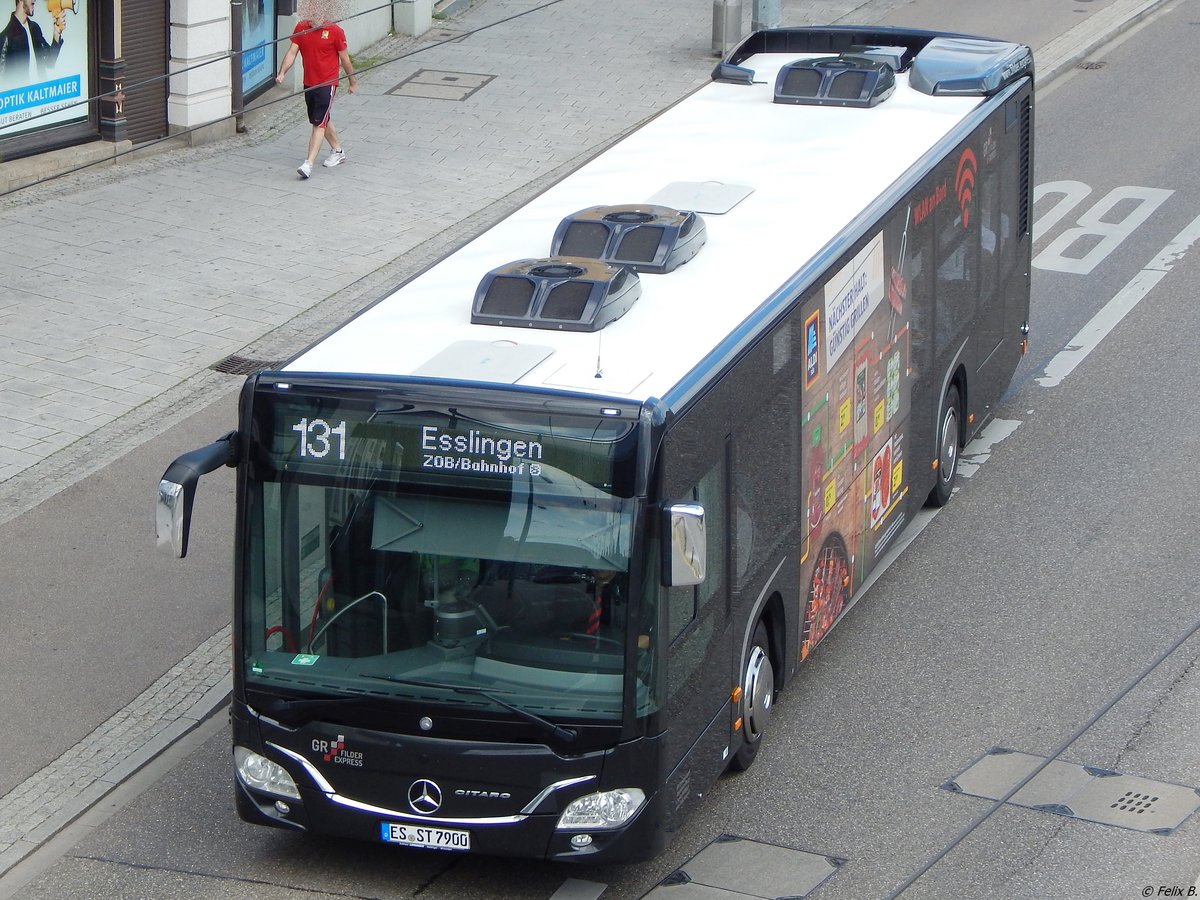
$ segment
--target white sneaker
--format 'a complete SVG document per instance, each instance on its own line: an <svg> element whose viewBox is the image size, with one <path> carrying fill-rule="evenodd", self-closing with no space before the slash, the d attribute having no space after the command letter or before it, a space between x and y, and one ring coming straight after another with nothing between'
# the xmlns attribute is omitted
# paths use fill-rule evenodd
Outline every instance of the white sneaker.
<svg viewBox="0 0 1200 900"><path fill-rule="evenodd" d="M324 160L323 165L325 167L335 167L346 161L346 155L344 149L333 150L328 157Z"/></svg>
<svg viewBox="0 0 1200 900"><path fill-rule="evenodd" d="M309 161L305 160L297 169L298 174L300 175L302 179L307 179L310 177L312 169L312 165Z"/></svg>

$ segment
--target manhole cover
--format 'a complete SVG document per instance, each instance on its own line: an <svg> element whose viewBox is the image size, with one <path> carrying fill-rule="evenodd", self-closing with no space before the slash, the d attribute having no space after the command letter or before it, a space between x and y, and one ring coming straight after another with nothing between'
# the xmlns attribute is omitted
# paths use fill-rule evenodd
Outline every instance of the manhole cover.
<svg viewBox="0 0 1200 900"><path fill-rule="evenodd" d="M1193 788L1129 775L1102 768L1078 765L1054 759L1008 799L1010 804L1088 821L1158 834L1170 834L1200 807L1200 792ZM1046 758L995 747L953 779L942 785L944 789L992 800L1000 799L1037 769Z"/></svg>
<svg viewBox="0 0 1200 900"><path fill-rule="evenodd" d="M386 92L391 95L458 101L464 101L496 77L492 75L421 69Z"/></svg>

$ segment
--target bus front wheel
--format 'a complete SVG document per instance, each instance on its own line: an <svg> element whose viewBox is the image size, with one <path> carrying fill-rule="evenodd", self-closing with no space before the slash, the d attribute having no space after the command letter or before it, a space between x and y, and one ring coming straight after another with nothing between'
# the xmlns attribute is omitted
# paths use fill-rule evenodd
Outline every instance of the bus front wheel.
<svg viewBox="0 0 1200 900"><path fill-rule="evenodd" d="M961 428L960 424L961 406L960 395L957 385L951 384L947 390L942 406L938 427L938 457L937 480L929 496L928 502L931 506L942 507L948 502L953 491L958 470Z"/></svg>
<svg viewBox="0 0 1200 900"><path fill-rule="evenodd" d="M768 725L775 696L775 679L769 651L769 637L765 625L760 621L757 625L746 661L742 684L741 715L744 741L732 759L730 765L735 771L744 771L750 767L756 757Z"/></svg>

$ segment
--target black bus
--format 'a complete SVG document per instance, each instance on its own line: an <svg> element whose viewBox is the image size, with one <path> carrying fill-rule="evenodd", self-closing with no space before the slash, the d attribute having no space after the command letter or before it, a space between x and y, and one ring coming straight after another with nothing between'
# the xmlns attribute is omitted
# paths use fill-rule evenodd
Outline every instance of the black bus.
<svg viewBox="0 0 1200 900"><path fill-rule="evenodd" d="M776 695L859 595L873 570L923 504L950 500L962 446L983 426L1014 373L1028 332L1033 84L1031 51L1017 43L904 29L786 28L755 33L718 64L709 82L282 366L246 379L237 431L172 463L159 486L159 544L182 557L198 478L222 464L237 467L232 724L237 811L247 822L413 847L595 862L659 853L694 801L727 769L747 769L767 736Z"/></svg>

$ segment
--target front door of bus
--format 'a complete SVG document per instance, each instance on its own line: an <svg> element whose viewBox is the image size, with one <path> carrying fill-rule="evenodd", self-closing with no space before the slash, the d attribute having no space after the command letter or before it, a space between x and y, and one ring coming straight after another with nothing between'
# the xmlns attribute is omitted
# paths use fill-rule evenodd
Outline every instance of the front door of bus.
<svg viewBox="0 0 1200 900"><path fill-rule="evenodd" d="M705 511L707 573L704 581L698 586L666 589L668 650L667 655L667 712L666 765L669 789L678 808L688 798L706 790L725 767L729 735L728 705L733 677L727 664L732 652L730 621L728 616L727 513L725 455L723 446L717 458L689 489L673 492L671 496L700 503Z"/></svg>

